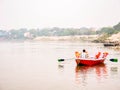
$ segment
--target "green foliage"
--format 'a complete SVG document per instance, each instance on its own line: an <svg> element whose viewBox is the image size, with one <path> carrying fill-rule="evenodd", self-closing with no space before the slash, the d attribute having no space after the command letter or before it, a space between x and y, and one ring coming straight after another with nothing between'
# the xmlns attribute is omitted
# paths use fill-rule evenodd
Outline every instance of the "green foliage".
<svg viewBox="0 0 120 90"><path fill-rule="evenodd" d="M51 28L37 29L32 29L28 30L25 28L20 29L16 30L14 29L7 32L7 31L0 30L0 36L3 37L11 39L27 39L30 38L31 40L31 36L33 38L40 36L66 36L81 35L96 35L94 34L104 35L102 36L97 40L102 41L106 39L104 38L111 36L113 34L120 32L120 23L117 23L119 24L112 26L114 27L104 27L99 30L95 31L90 28L83 27L81 28L61 28L55 27ZM30 35L29 34L27 38L23 35L26 33L29 33Z"/></svg>
<svg viewBox="0 0 120 90"><path fill-rule="evenodd" d="M115 30L111 27L104 27L99 31L96 32L99 34L109 34L110 35L115 33Z"/></svg>
<svg viewBox="0 0 120 90"><path fill-rule="evenodd" d="M24 37L25 39L24 34L27 30L28 29L25 29L13 30L15 29L9 31L9 39L24 39Z"/></svg>
<svg viewBox="0 0 120 90"><path fill-rule="evenodd" d="M113 34L115 34L119 32L120 32L120 23L118 23L118 24L112 27L106 27L100 28L102 29L96 32L96 33L102 36L99 37L99 38L94 41L95 42L105 42L105 40Z"/></svg>
<svg viewBox="0 0 120 90"><path fill-rule="evenodd" d="M117 25L113 26L113 27L116 31L120 31L120 21Z"/></svg>
<svg viewBox="0 0 120 90"><path fill-rule="evenodd" d="M106 27L100 28L102 29L96 32L98 34L106 34L110 35L115 34L119 32L120 32L120 23L118 23L118 24L112 27Z"/></svg>

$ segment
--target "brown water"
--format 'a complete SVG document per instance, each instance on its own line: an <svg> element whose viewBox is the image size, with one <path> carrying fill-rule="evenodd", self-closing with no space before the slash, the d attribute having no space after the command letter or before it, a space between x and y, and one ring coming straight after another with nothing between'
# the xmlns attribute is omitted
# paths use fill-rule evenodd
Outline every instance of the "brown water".
<svg viewBox="0 0 120 90"><path fill-rule="evenodd" d="M120 59L120 51L118 50L114 50L109 48L105 48L102 44L89 43L73 42L56 42L51 41L49 42L1 42L0 45L0 90L120 90L120 62L112 62L108 59L113 58L118 58L119 61ZM99 65L90 67L88 66L77 66L74 59L70 59L75 57L74 56L74 52L77 51L82 51L83 47L84 48L89 52L89 54L94 56L96 52L100 51L102 52L106 51L110 54L104 64ZM60 58L66 59L64 62L60 62L56 61Z"/></svg>

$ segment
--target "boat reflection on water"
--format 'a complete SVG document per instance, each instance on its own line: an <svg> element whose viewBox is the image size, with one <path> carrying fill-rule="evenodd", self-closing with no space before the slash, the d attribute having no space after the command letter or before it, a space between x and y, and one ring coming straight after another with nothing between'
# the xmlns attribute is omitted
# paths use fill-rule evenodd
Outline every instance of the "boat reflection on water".
<svg viewBox="0 0 120 90"><path fill-rule="evenodd" d="M62 72L64 71L64 63L59 63L58 66L58 70Z"/></svg>
<svg viewBox="0 0 120 90"><path fill-rule="evenodd" d="M87 81L97 80L95 79L100 80L103 78L106 78L107 74L107 69L105 64L103 63L101 63L101 64L93 66L79 66L77 65L75 69L75 79L77 80L75 80L77 84L79 84L88 85L86 84L90 82Z"/></svg>
<svg viewBox="0 0 120 90"><path fill-rule="evenodd" d="M118 67L114 66L113 66L109 68L111 69L110 70L111 78L115 78L113 79L118 78L117 76L119 71L118 72Z"/></svg>
<svg viewBox="0 0 120 90"><path fill-rule="evenodd" d="M64 69L64 65L60 65L59 63L58 68L60 69Z"/></svg>

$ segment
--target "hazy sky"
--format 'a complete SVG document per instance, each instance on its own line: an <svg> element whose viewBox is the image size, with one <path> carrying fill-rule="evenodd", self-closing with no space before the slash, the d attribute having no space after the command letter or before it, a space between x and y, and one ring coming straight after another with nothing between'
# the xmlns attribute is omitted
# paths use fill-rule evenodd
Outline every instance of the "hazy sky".
<svg viewBox="0 0 120 90"><path fill-rule="evenodd" d="M94 27L98 28L106 26L112 26L120 22L120 0L0 0L0 29L11 29L28 28L28 29L32 28L57 27L66 28L71 27L75 28L86 27Z"/></svg>

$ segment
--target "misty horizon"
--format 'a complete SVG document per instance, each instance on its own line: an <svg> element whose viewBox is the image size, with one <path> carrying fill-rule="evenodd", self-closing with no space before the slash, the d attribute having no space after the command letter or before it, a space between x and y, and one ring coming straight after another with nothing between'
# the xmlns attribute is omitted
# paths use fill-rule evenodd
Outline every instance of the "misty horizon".
<svg viewBox="0 0 120 90"><path fill-rule="evenodd" d="M120 4L119 6L120 0L91 0L93 1L87 0L1 0L0 3L0 29L7 30L11 29L28 28L28 29L33 28L49 28L53 27L68 28L75 28L86 27L90 28L91 27L95 28L108 27L118 23L120 20L120 11L119 13Z"/></svg>

